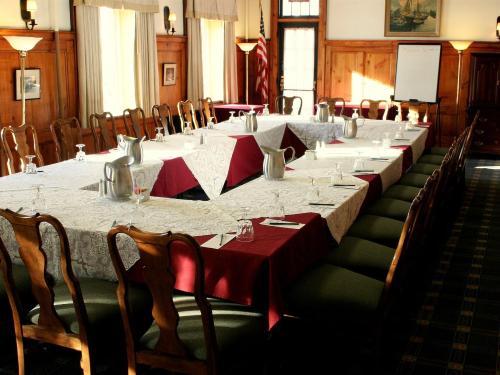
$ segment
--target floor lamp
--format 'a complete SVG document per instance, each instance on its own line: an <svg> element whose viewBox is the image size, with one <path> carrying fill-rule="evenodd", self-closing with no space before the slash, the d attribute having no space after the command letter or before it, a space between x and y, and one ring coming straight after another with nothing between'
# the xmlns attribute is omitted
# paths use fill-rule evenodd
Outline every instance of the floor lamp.
<svg viewBox="0 0 500 375"><path fill-rule="evenodd" d="M245 97L247 106L249 104L248 95L248 90L249 72L248 65L249 57L249 53L253 50L257 43L255 42L239 42L237 44L241 50L245 53L245 57L246 79L245 81L246 93Z"/></svg>
<svg viewBox="0 0 500 375"><path fill-rule="evenodd" d="M450 41L450 43L453 47L458 53L459 60L458 61L457 79L456 100L456 113L455 134L459 135L458 134L459 113L460 95L461 75L462 63L463 53L472 43L472 41Z"/></svg>
<svg viewBox="0 0 500 375"><path fill-rule="evenodd" d="M25 90L25 62L28 50L29 51L43 38L37 37L15 36L4 36L13 49L17 50L19 53L21 74L20 81L22 108L22 117L21 126L25 125L26 121Z"/></svg>

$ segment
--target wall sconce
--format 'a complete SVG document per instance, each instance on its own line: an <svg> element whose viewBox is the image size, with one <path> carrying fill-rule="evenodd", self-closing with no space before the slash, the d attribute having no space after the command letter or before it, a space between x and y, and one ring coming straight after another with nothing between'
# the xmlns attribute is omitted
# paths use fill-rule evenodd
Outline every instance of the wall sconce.
<svg viewBox="0 0 500 375"><path fill-rule="evenodd" d="M167 34L172 34L172 36L175 32L174 24L177 19L175 12L171 12L168 6L164 6L164 25L165 29L167 32Z"/></svg>
<svg viewBox="0 0 500 375"><path fill-rule="evenodd" d="M29 29L33 30L34 26L38 25L37 24L34 18L32 18L32 13L36 12L38 8L35 0L20 0L21 17L25 23L27 29Z"/></svg>
<svg viewBox="0 0 500 375"><path fill-rule="evenodd" d="M500 40L500 16L497 17L496 30L496 35L499 40Z"/></svg>

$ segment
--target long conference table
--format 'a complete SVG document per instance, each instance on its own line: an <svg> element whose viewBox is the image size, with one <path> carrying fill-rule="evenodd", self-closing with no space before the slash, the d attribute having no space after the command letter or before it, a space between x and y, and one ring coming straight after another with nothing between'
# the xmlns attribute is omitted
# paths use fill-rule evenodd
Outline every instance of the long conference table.
<svg viewBox="0 0 500 375"><path fill-rule="evenodd" d="M0 207L31 214L33 185L42 184L43 200L34 203L38 211L56 216L65 227L70 242L74 271L80 277L116 279L107 248L106 234L114 223L127 224L130 218L136 227L153 232L183 232L194 236L200 244L205 262L206 294L245 304L257 305L267 312L270 328L274 325L284 313L282 293L306 268L326 254L329 249L344 236L365 203L397 181L408 166L424 152L429 130L424 126L405 132L403 140L392 140L391 147L382 147L373 141L388 135L393 138L398 126L394 121L366 120L355 139L342 138L343 118L329 123L317 123L307 116L258 116L258 132L246 133L240 120L218 123L215 129L197 130L194 135L174 135L166 137L166 142L144 141L144 162L131 170L133 174L140 170L144 172L152 196L137 209L133 201L114 201L99 196L97 190L105 162L109 162L124 154L119 149L88 156L84 162L70 160L38 168L40 172L34 175L20 173L0 178ZM232 186L262 171L262 153L259 146L278 147L294 145L299 155L321 143L314 161L303 155L288 164L284 179L270 182L261 176L223 193L223 186ZM219 234L234 232L245 210L254 223L255 241L245 243L231 240L218 249L203 244ZM120 239L120 252L131 279L141 281L141 271L135 246L129 238L124 237ZM42 232L44 248L48 250L49 270L57 280L61 278L58 262L57 239L54 229L44 225ZM180 255L175 262L178 289L188 291L192 289L192 262ZM262 221L275 214L276 194L289 220L304 224L296 227L271 226ZM210 200L198 201L169 198L190 185L201 186ZM0 219L1 237L15 261L19 262L14 235L9 224ZM354 186L330 186L335 162L343 169L343 182ZM363 159L365 172L353 171L355 159ZM313 203L324 203L329 205L310 205L312 189L316 193ZM205 134L206 144L199 144L200 132Z"/></svg>

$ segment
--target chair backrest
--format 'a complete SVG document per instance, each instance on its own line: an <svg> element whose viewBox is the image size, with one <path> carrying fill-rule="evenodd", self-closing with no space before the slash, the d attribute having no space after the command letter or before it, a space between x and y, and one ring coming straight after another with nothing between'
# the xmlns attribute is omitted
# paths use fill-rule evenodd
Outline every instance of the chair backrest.
<svg viewBox="0 0 500 375"><path fill-rule="evenodd" d="M300 115L302 107L302 98L298 96L291 96L291 97L280 95L282 96L277 96L275 100L275 107L278 113L287 115L292 114L292 113L294 109L294 103L298 101L299 105L297 112Z"/></svg>
<svg viewBox="0 0 500 375"><path fill-rule="evenodd" d="M343 115L345 107L345 102L344 98L340 97L331 98L327 97L323 97L318 100L318 103L326 102L329 106L329 109L330 115L341 116ZM340 108L337 112L337 107L341 107Z"/></svg>
<svg viewBox="0 0 500 375"><path fill-rule="evenodd" d="M134 109L125 109L123 112L123 116L127 133L132 136L137 138L141 138L145 135L147 139L151 139L151 135L147 129L145 113L143 109L138 107Z"/></svg>
<svg viewBox="0 0 500 375"><path fill-rule="evenodd" d="M384 111L381 119L386 121L389 107L388 101L384 100L379 100L363 99L360 104L360 116L371 119L379 119L379 111L380 105L384 105ZM365 103L369 104L368 105L368 111L363 111Z"/></svg>
<svg viewBox="0 0 500 375"><path fill-rule="evenodd" d="M209 97L206 98L204 98L200 99L201 117L202 127L206 127L209 121L209 118L212 117L214 123L218 123L214 108L212 99Z"/></svg>
<svg viewBox="0 0 500 375"><path fill-rule="evenodd" d="M459 154L457 167L459 173L463 173L465 166L465 159L469 153L475 131L475 129L480 118L480 111L478 110L475 115L473 120L470 126L464 130L465 136L464 142Z"/></svg>
<svg viewBox="0 0 500 375"><path fill-rule="evenodd" d="M83 141L80 123L76 117L70 117L72 118L58 119L51 123L50 126L51 135L56 147L56 155L57 161L67 160L75 157L77 151L76 144L83 144Z"/></svg>
<svg viewBox="0 0 500 375"><path fill-rule="evenodd" d="M186 126L186 122L190 122L193 129L198 129L199 126L194 108L192 103L189 99L185 101L179 101L177 104L177 108L181 123L181 130L184 131L184 127Z"/></svg>
<svg viewBox="0 0 500 375"><path fill-rule="evenodd" d="M175 134L176 132L172 116L170 107L166 104L159 105L154 105L152 108L152 113L155 124L155 127L160 127L168 129L169 134Z"/></svg>
<svg viewBox="0 0 500 375"><path fill-rule="evenodd" d="M132 226L118 226L111 229L108 234L108 245L111 257L119 282L117 293L124 325L128 357L128 368L135 370L136 363L140 363L168 369L174 372L205 373L214 373L216 367L215 360L215 354L217 350L215 332L211 307L204 294L204 266L200 248L196 241L190 236L185 234L144 232ZM118 234L130 236L137 245L144 281L151 293L153 301L152 316L159 329L159 337L154 350L143 350L137 351L130 323L130 312L128 308L127 297L128 286L125 267L120 256L117 244L117 238ZM173 254L180 251L183 257L192 260L194 272L193 294L201 316L207 361L195 360L189 355L183 342L178 335L179 314L173 301L174 286L176 281L173 266Z"/></svg>
<svg viewBox="0 0 500 375"><path fill-rule="evenodd" d="M115 121L113 115L109 112L105 112L100 114L98 113L91 114L89 117L89 123L91 127L92 132L96 151L103 151L108 150L117 146L117 130ZM109 126L111 123L111 132Z"/></svg>
<svg viewBox="0 0 500 375"><path fill-rule="evenodd" d="M18 127L8 126L1 129L0 136L3 148L6 156L7 168L8 173L12 174L17 172L24 171L27 160L26 155L35 155L34 163L42 167L44 163L43 157L40 151L36 130L32 125L23 125Z"/></svg>
<svg viewBox="0 0 500 375"><path fill-rule="evenodd" d="M0 216L9 221L12 226L18 246L19 257L23 262L30 276L33 296L39 306L39 314L37 323L26 324L21 317L21 308L12 273L12 262L4 245L0 240L0 256L5 286L12 312L18 348L19 367L24 367L22 351L23 347L22 338L25 337L81 351L82 355L82 368L86 369L90 368L88 337L87 335L88 319L79 283L72 270L69 243L66 233L61 223L54 217L47 215L26 216L7 210L0 209ZM72 298L79 328L79 334L69 333L66 326L54 307L54 296L53 283L47 270L47 263L48 257L42 245L42 237L40 227L49 224L56 232L59 240L58 249L50 249L54 251L59 250L60 258L60 267L64 281Z"/></svg>
<svg viewBox="0 0 500 375"><path fill-rule="evenodd" d="M405 118L411 119L415 114L418 115L418 122L428 122L430 104L426 102L412 101L404 101L398 104L398 108L399 113L401 116L402 120L407 119ZM406 114L406 117L403 115Z"/></svg>

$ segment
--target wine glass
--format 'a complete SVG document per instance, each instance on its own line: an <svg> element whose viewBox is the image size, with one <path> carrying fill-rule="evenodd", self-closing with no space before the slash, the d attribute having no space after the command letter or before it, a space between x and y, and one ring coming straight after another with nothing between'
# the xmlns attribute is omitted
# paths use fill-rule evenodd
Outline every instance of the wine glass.
<svg viewBox="0 0 500 375"><path fill-rule="evenodd" d="M24 172L27 174L36 174L37 172L37 167L35 163L33 163L33 159L37 156L33 155L28 155L24 156L28 159L27 165L26 163Z"/></svg>
<svg viewBox="0 0 500 375"><path fill-rule="evenodd" d="M34 184L32 186L31 205L30 209L32 215L36 215L37 211L46 209L46 202L45 197L43 193L43 189L44 185L42 184Z"/></svg>
<svg viewBox="0 0 500 375"><path fill-rule="evenodd" d="M269 217L269 219L274 220L284 220L285 218L285 209L283 204L280 199L280 195L279 191L276 190L271 192L272 194L272 200L271 209Z"/></svg>
<svg viewBox="0 0 500 375"><path fill-rule="evenodd" d="M353 109L354 113L353 111L351 118L359 118L358 109L356 108Z"/></svg>
<svg viewBox="0 0 500 375"><path fill-rule="evenodd" d="M262 114L263 116L267 116L270 115L269 108L269 104L267 103L264 104L264 110L263 108Z"/></svg>
<svg viewBox="0 0 500 375"><path fill-rule="evenodd" d="M229 111L230 115L229 120L230 123L234 123L235 116L234 118L235 111Z"/></svg>
<svg viewBox="0 0 500 375"><path fill-rule="evenodd" d="M78 150L76 154L76 158L75 159L80 162L85 161L85 158L86 154L83 150L83 149L85 146L85 144L78 144L74 145L78 148Z"/></svg>
<svg viewBox="0 0 500 375"><path fill-rule="evenodd" d="M192 133L191 122L187 121L186 120L184 129L183 133L186 135L191 135Z"/></svg>
<svg viewBox="0 0 500 375"><path fill-rule="evenodd" d="M331 177L331 185L333 186L337 185L341 185L343 180L343 174L342 170L341 163L335 162L337 163L334 163L333 173Z"/></svg>
<svg viewBox="0 0 500 375"><path fill-rule="evenodd" d="M137 217L139 213L140 204L144 199L144 194L147 190L145 187L146 179L144 171L139 170L139 171L134 172L133 177L133 189L132 194L135 204L128 225L131 226L133 222L134 217Z"/></svg>
<svg viewBox="0 0 500 375"><path fill-rule="evenodd" d="M391 146L391 140L389 131L384 133L384 138L382 140L382 147L385 148L390 148Z"/></svg>
<svg viewBox="0 0 500 375"><path fill-rule="evenodd" d="M382 142L380 139L375 139L371 141L374 146L374 153L376 158L379 158L381 154L380 149Z"/></svg>
<svg viewBox="0 0 500 375"><path fill-rule="evenodd" d="M250 242L254 240L254 229L252 221L248 217L249 207L244 207L242 217L237 222L238 226L237 224L236 240L242 242Z"/></svg>
<svg viewBox="0 0 500 375"><path fill-rule="evenodd" d="M158 142L163 142L164 138L162 132L161 134L162 127L156 127L156 132L157 132L155 137L155 141Z"/></svg>
<svg viewBox="0 0 500 375"><path fill-rule="evenodd" d="M214 123L213 121L214 117L208 117L208 121L207 126L208 129L214 129Z"/></svg>
<svg viewBox="0 0 500 375"><path fill-rule="evenodd" d="M318 202L319 200L319 196L320 194L318 186L316 186L316 182L314 178L315 177L309 176L310 182L310 186L307 193L307 198L308 202Z"/></svg>

